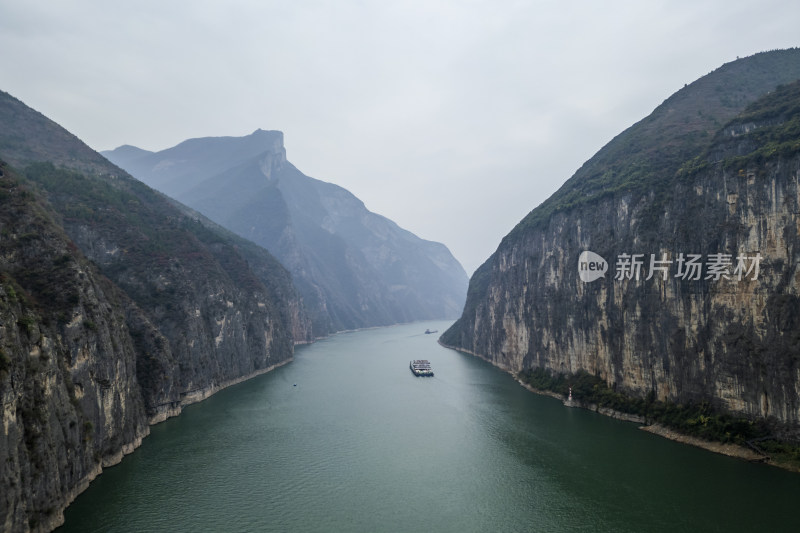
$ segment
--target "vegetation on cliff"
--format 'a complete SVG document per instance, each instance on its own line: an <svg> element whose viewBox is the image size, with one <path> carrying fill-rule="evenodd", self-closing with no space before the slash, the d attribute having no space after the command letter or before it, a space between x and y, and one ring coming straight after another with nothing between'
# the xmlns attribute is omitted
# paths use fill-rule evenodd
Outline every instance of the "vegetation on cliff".
<svg viewBox="0 0 800 533"><path fill-rule="evenodd" d="M136 380L135 347L125 321L127 297L90 263L56 223L57 214L5 164L0 165L0 392L3 426L0 443L0 523L9 530L49 530L59 523L64 506L104 465L112 462L148 432L145 408Z"/></svg>
<svg viewBox="0 0 800 533"><path fill-rule="evenodd" d="M800 78L799 48L760 53L748 58L731 62L692 83L668 98L647 117L617 136L590 159L554 194L525 217L505 238L510 243L525 232L543 228L552 215L595 202L604 197L629 192L652 195L661 198L670 194L679 169L689 160L703 153L722 126L739 115L749 105L778 86ZM773 103L765 102L762 109L774 109Z"/></svg>

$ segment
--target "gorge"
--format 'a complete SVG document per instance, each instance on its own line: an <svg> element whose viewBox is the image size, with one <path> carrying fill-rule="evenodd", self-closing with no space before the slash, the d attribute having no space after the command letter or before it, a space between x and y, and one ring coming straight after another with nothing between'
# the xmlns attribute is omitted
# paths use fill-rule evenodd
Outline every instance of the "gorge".
<svg viewBox="0 0 800 533"><path fill-rule="evenodd" d="M441 345L476 355L522 378L538 376L565 387L585 383L588 388L649 407L658 404L706 406L745 425L765 427L771 437L797 444L800 434L800 49L770 51L731 62L678 91L650 114L608 143L553 195L520 222L466 284L466 274L444 245L423 240L373 212L346 189L304 175L287 160L281 132L258 130L245 137L198 137L157 153L126 146L105 154L127 170L117 167L61 127L8 94L0 93L0 280L0 528L9 531L50 531L62 522L64 509L101 471L138 447L151 427L221 389L290 362L296 346L346 330L462 315L440 338ZM703 412L691 422L701 430L711 419ZM448 350L451 369L464 363ZM481 418L491 432L494 415Z"/></svg>
<svg viewBox="0 0 800 533"><path fill-rule="evenodd" d="M281 133L260 131L234 142L233 154L207 146L226 143L215 138L186 143L213 157L191 163L186 175L215 189L211 194L235 213L258 213L263 203L249 211L236 203L248 200L267 201L266 214L278 217L241 222L256 231L246 236L281 244L276 248L295 276L264 248L228 230L198 212L148 187L98 154L66 130L7 93L0 93L0 394L3 428L0 440L0 529L7 531L50 531L62 522L64 508L101 472L140 445L152 425L181 413L183 407L292 360L294 347L341 330L457 315L464 301L467 276L444 245L420 239L383 217L370 212L348 190L304 176L285 160ZM229 172L209 185L208 168ZM259 180L265 180L269 195L258 196ZM234 197L223 198L219 191L235 191Z"/></svg>

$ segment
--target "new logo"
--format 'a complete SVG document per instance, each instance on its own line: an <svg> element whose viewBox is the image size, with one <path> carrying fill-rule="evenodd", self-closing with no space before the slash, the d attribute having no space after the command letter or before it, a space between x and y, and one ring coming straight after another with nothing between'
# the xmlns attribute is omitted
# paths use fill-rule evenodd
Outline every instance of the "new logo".
<svg viewBox="0 0 800 533"><path fill-rule="evenodd" d="M608 264L604 258L593 252L589 251L584 251L579 255L578 266L578 270L581 281L588 283L596 280L604 276L608 269Z"/></svg>

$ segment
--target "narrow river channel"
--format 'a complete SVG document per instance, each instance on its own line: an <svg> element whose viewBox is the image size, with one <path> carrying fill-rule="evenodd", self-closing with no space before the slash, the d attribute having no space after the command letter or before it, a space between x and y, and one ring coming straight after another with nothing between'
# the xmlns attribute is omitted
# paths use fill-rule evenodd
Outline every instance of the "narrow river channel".
<svg viewBox="0 0 800 533"><path fill-rule="evenodd" d="M509 375L476 358L437 345L438 334L424 335L426 327L442 332L451 322L429 322L339 334L308 346L298 347L294 362L186 408L181 416L155 426L143 445L120 464L105 471L66 511L66 524L57 532L334 532L396 532L583 531L590 532L765 531L800 531L800 475L705 452L640 431L634 424L563 406L559 401L527 392ZM414 378L408 367L410 359L429 359L436 375L431 378Z"/></svg>

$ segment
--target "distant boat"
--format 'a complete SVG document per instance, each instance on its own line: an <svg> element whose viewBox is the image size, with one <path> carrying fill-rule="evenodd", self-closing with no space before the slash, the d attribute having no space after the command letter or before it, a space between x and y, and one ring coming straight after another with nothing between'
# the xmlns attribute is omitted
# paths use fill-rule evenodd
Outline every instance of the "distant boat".
<svg viewBox="0 0 800 533"><path fill-rule="evenodd" d="M412 360L410 363L410 368L412 372L415 376L422 377L432 377L434 374L430 362L427 360Z"/></svg>
<svg viewBox="0 0 800 533"><path fill-rule="evenodd" d="M437 331L439 330L434 330L426 329L424 333L427 334L431 334L439 332Z"/></svg>

